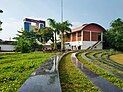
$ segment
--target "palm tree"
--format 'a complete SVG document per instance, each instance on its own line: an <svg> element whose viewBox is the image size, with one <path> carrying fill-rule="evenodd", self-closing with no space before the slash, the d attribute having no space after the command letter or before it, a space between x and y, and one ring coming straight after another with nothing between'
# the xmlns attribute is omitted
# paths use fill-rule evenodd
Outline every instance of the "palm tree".
<svg viewBox="0 0 123 92"><path fill-rule="evenodd" d="M73 25L67 21L63 21L65 22L59 23L59 27L61 34L61 50L64 51L65 50L64 41L64 34L70 33L71 31L70 25L71 26Z"/></svg>
<svg viewBox="0 0 123 92"><path fill-rule="evenodd" d="M59 34L60 30L59 32L59 23L58 23L53 19L50 18L48 19L49 25L53 31L54 33L54 49L57 49L57 42L56 35Z"/></svg>
<svg viewBox="0 0 123 92"><path fill-rule="evenodd" d="M38 33L37 31L37 35L38 37L36 38L40 38L40 42L45 43L46 43L50 40L53 41L53 31L50 27L47 27L39 29Z"/></svg>

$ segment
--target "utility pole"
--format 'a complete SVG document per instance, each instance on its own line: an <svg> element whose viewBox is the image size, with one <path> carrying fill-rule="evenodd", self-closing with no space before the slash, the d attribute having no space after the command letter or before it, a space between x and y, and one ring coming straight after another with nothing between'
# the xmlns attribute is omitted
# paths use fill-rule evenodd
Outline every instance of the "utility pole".
<svg viewBox="0 0 123 92"><path fill-rule="evenodd" d="M64 32L62 31L65 31L61 29L61 51L64 51ZM63 22L63 16L64 18L63 13L63 0L61 0L61 25Z"/></svg>
<svg viewBox="0 0 123 92"><path fill-rule="evenodd" d="M0 32L2 30L1 25L2 23L0 19ZM0 13L4 13L3 12L0 8Z"/></svg>
<svg viewBox="0 0 123 92"><path fill-rule="evenodd" d="M61 22L63 22L63 0L61 0Z"/></svg>

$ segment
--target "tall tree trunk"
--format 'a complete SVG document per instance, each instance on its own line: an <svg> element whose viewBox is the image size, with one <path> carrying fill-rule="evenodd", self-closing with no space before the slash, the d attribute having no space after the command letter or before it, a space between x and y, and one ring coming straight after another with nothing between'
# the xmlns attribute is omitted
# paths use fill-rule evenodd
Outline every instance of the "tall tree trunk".
<svg viewBox="0 0 123 92"><path fill-rule="evenodd" d="M55 37L53 38L55 38L54 41L54 50L58 49L57 48L56 39L57 41L56 36L56 32L54 32Z"/></svg>
<svg viewBox="0 0 123 92"><path fill-rule="evenodd" d="M65 50L64 45L64 33L61 33L61 51L64 51Z"/></svg>

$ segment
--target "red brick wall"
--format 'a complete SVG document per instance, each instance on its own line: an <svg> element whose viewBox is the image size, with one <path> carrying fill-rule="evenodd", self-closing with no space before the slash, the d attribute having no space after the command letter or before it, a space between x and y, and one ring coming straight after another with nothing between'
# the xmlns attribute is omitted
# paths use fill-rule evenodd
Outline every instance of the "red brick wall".
<svg viewBox="0 0 123 92"><path fill-rule="evenodd" d="M83 31L83 41L90 41L90 32Z"/></svg>
<svg viewBox="0 0 123 92"><path fill-rule="evenodd" d="M77 38L78 36L78 41L81 41L81 30L80 32L79 30L78 34Z"/></svg>
<svg viewBox="0 0 123 92"><path fill-rule="evenodd" d="M72 41L76 41L76 33L73 33L72 36Z"/></svg>
<svg viewBox="0 0 123 92"><path fill-rule="evenodd" d="M92 41L98 41L98 33L94 32L90 33L92 34L91 37Z"/></svg>

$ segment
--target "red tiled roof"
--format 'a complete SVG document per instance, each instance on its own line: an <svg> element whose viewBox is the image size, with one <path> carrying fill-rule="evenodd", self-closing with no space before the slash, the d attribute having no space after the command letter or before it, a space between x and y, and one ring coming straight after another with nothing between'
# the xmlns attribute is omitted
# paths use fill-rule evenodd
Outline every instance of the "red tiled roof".
<svg viewBox="0 0 123 92"><path fill-rule="evenodd" d="M102 30L103 28L105 32L105 29L101 26L95 23L91 23L89 24L84 24L79 27L72 29L72 33L77 32L81 30L87 26L90 25L96 25L102 28Z"/></svg>

